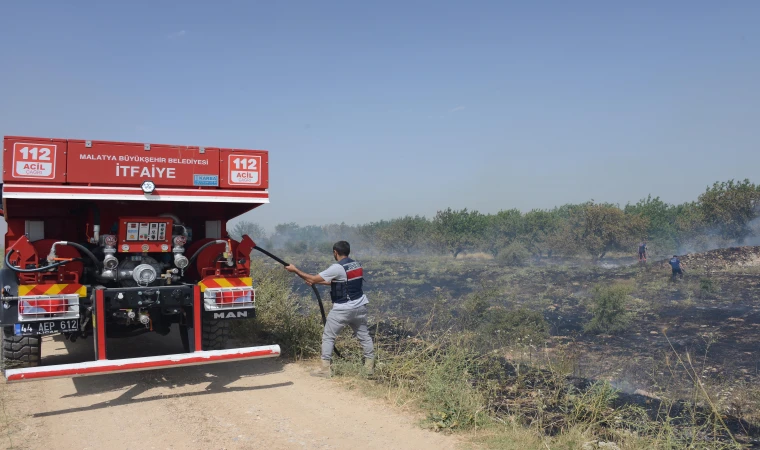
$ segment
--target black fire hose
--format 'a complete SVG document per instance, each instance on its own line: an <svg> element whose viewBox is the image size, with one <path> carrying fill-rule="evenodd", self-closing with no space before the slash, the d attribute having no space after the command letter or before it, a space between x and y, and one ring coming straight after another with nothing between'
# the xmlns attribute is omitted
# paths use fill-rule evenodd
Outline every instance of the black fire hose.
<svg viewBox="0 0 760 450"><path fill-rule="evenodd" d="M30 273L46 271L56 267L60 266L76 261L82 261L82 258L75 258L71 260L57 262L46 266L30 269L24 269L17 267L13 266L10 261L10 257L12 253L16 252L14 249L10 249L5 256L5 266L15 272L22 273Z"/></svg>
<svg viewBox="0 0 760 450"><path fill-rule="evenodd" d="M210 246L214 245L223 244L227 245L227 241L221 240L215 240L207 243L203 245L192 255L188 261L188 267L191 267L193 263L203 250Z"/></svg>
<svg viewBox="0 0 760 450"><path fill-rule="evenodd" d="M312 284L311 287L313 292L317 299L318 304L320 309L323 325L326 325L326 316L322 300L316 285ZM254 249L264 254L284 266L288 266L289 264L280 258L265 250L255 245L254 244ZM342 357L341 353L339 352L337 348L334 348L334 352L338 357Z"/></svg>
<svg viewBox="0 0 760 450"><path fill-rule="evenodd" d="M67 241L61 241L55 244L64 245L68 245L73 247L79 250L87 256L92 260L96 268L100 266L101 263L94 255L90 250L82 245L75 242Z"/></svg>

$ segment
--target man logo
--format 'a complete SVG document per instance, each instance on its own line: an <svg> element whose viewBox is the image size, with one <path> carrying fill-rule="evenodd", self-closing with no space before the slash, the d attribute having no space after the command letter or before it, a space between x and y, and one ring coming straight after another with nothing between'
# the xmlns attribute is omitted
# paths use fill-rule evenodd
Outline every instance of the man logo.
<svg viewBox="0 0 760 450"><path fill-rule="evenodd" d="M214 319L225 319L244 318L248 318L248 311L238 311L234 312L215 312L213 316Z"/></svg>

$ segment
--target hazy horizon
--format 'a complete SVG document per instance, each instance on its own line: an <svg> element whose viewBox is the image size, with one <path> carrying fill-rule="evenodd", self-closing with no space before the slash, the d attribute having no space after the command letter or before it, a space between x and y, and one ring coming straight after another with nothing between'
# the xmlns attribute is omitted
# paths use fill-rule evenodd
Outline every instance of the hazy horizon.
<svg viewBox="0 0 760 450"><path fill-rule="evenodd" d="M653 195L675 204L694 200L711 183L733 179L758 181L760 104L760 2L643 2L621 5L598 1L515 4L492 1L452 4L396 2L377 4L295 2L287 4L232 2L221 6L203 2L154 4L150 2L67 4L48 1L31 4L9 3L2 6L0 93L0 134L266 149L270 151L270 203L243 217L271 231L277 223L317 224L340 223L356 224L417 214L429 217L448 207L494 213L501 209L540 209L592 200L623 205Z"/></svg>

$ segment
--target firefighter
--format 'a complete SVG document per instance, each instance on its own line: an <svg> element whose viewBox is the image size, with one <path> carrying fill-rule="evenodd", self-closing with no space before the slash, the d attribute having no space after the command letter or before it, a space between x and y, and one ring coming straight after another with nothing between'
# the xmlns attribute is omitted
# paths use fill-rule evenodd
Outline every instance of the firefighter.
<svg viewBox="0 0 760 450"><path fill-rule="evenodd" d="M643 262L645 263L647 259L647 246L646 241L642 241L639 246L639 263Z"/></svg>
<svg viewBox="0 0 760 450"><path fill-rule="evenodd" d="M367 325L367 308L368 300L362 289L363 283L363 270L361 264L349 258L350 250L350 244L345 241L339 241L333 245L333 255L337 263L333 264L325 270L316 275L307 274L291 264L285 267L288 271L296 274L310 285L317 284L329 285L331 289L331 299L334 306L328 315L322 337L321 368L312 375L329 378L331 373L330 369L335 340L338 334L346 325L350 326L362 346L365 360L365 368L368 375L372 375L374 370L374 347Z"/></svg>
<svg viewBox="0 0 760 450"><path fill-rule="evenodd" d="M672 272L671 281L675 281L678 275L682 280L684 272L683 269L682 264L677 255L673 255L673 258L669 262L672 268Z"/></svg>

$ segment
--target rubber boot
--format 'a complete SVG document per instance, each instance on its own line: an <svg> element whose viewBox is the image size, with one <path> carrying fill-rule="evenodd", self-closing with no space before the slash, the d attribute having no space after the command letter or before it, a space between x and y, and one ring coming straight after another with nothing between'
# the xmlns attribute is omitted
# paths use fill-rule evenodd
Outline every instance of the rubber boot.
<svg viewBox="0 0 760 450"><path fill-rule="evenodd" d="M374 370L375 360L373 359L365 359L364 365L366 373L368 376L372 376L374 374Z"/></svg>
<svg viewBox="0 0 760 450"><path fill-rule="evenodd" d="M311 372L311 375L316 377L329 378L331 377L331 361L327 360L321 359L321 364L320 368L316 370Z"/></svg>

